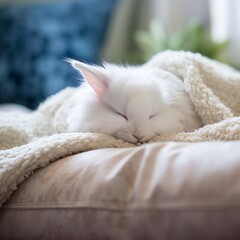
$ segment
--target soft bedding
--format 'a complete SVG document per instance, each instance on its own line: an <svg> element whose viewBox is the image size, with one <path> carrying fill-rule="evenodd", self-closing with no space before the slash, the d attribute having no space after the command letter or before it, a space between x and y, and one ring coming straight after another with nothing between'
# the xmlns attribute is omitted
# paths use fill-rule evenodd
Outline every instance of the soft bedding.
<svg viewBox="0 0 240 240"><path fill-rule="evenodd" d="M39 239L84 240L88 239L97 240L101 239L122 240L160 239L165 240L236 240L240 239L240 141L229 141L227 142L178 143L175 142L147 144L140 147L116 149L110 148L90 151L70 156L55 162L44 168L40 169L20 185L11 198L0 210L0 235L3 240L14 239L22 240L33 239Z"/></svg>
<svg viewBox="0 0 240 240"><path fill-rule="evenodd" d="M67 133L68 127L65 120L71 105L71 97L75 90L74 88L68 88L53 96L40 106L35 112L22 114L17 113L11 114L1 114L0 123L0 205L7 200L20 182L21 182L35 170L63 157L77 153L95 149L112 147L111 148L133 147L133 145L114 138L109 136L95 133ZM185 89L193 103L196 111L201 119L203 127L193 132L163 136L157 136L149 142L169 141L188 142L195 142L221 140L240 140L240 73L227 66L206 58L200 55L187 52L176 52L169 51L157 54L154 58L147 63L171 72L179 77L184 83Z"/></svg>

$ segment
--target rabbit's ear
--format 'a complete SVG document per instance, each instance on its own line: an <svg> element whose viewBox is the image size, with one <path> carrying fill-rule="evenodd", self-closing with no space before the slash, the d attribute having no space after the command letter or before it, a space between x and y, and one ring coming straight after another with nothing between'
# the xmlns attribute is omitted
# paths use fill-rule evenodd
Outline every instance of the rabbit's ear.
<svg viewBox="0 0 240 240"><path fill-rule="evenodd" d="M109 79L109 75L107 71L104 67L86 64L75 60L70 59L68 62L83 75L84 78L89 84L92 88L100 97L104 94L108 87Z"/></svg>

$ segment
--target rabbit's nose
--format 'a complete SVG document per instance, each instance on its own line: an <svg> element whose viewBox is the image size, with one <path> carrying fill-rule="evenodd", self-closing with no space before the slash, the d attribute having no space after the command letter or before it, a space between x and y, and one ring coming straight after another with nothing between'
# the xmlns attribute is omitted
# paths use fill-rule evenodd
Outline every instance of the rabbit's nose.
<svg viewBox="0 0 240 240"><path fill-rule="evenodd" d="M136 139L136 143L142 143L142 141L141 141L144 137L145 136L134 134L131 135Z"/></svg>

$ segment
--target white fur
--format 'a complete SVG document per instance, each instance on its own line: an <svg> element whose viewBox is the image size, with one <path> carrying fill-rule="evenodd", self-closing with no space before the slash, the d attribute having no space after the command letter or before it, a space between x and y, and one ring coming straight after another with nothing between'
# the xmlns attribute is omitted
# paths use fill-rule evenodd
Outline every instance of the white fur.
<svg viewBox="0 0 240 240"><path fill-rule="evenodd" d="M80 71L85 78L86 82L81 85L76 93L73 97L73 105L67 120L70 132L95 132L108 134L132 143L140 143L150 140L153 136L157 135L180 132L193 131L201 126L192 104L183 87L183 82L174 75L166 71L146 66L136 67L124 67L111 64L106 64L104 67L92 66L87 65L74 60L70 60L71 64Z"/></svg>

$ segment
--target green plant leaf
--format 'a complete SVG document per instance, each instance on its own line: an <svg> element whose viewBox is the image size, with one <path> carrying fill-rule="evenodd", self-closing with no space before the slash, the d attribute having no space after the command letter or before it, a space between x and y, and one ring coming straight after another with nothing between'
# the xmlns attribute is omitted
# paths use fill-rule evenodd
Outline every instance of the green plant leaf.
<svg viewBox="0 0 240 240"><path fill-rule="evenodd" d="M144 31L137 31L135 34L135 40L140 50L140 55L143 60L148 60L150 57L158 52L168 49L177 50L185 50L194 52L198 52L202 54L211 58L217 58L226 48L229 42L216 43L211 39L209 31L207 27L199 21L193 18L186 26L179 31L175 33L170 36L167 35L162 23L157 20L153 20L150 22L148 30Z"/></svg>

